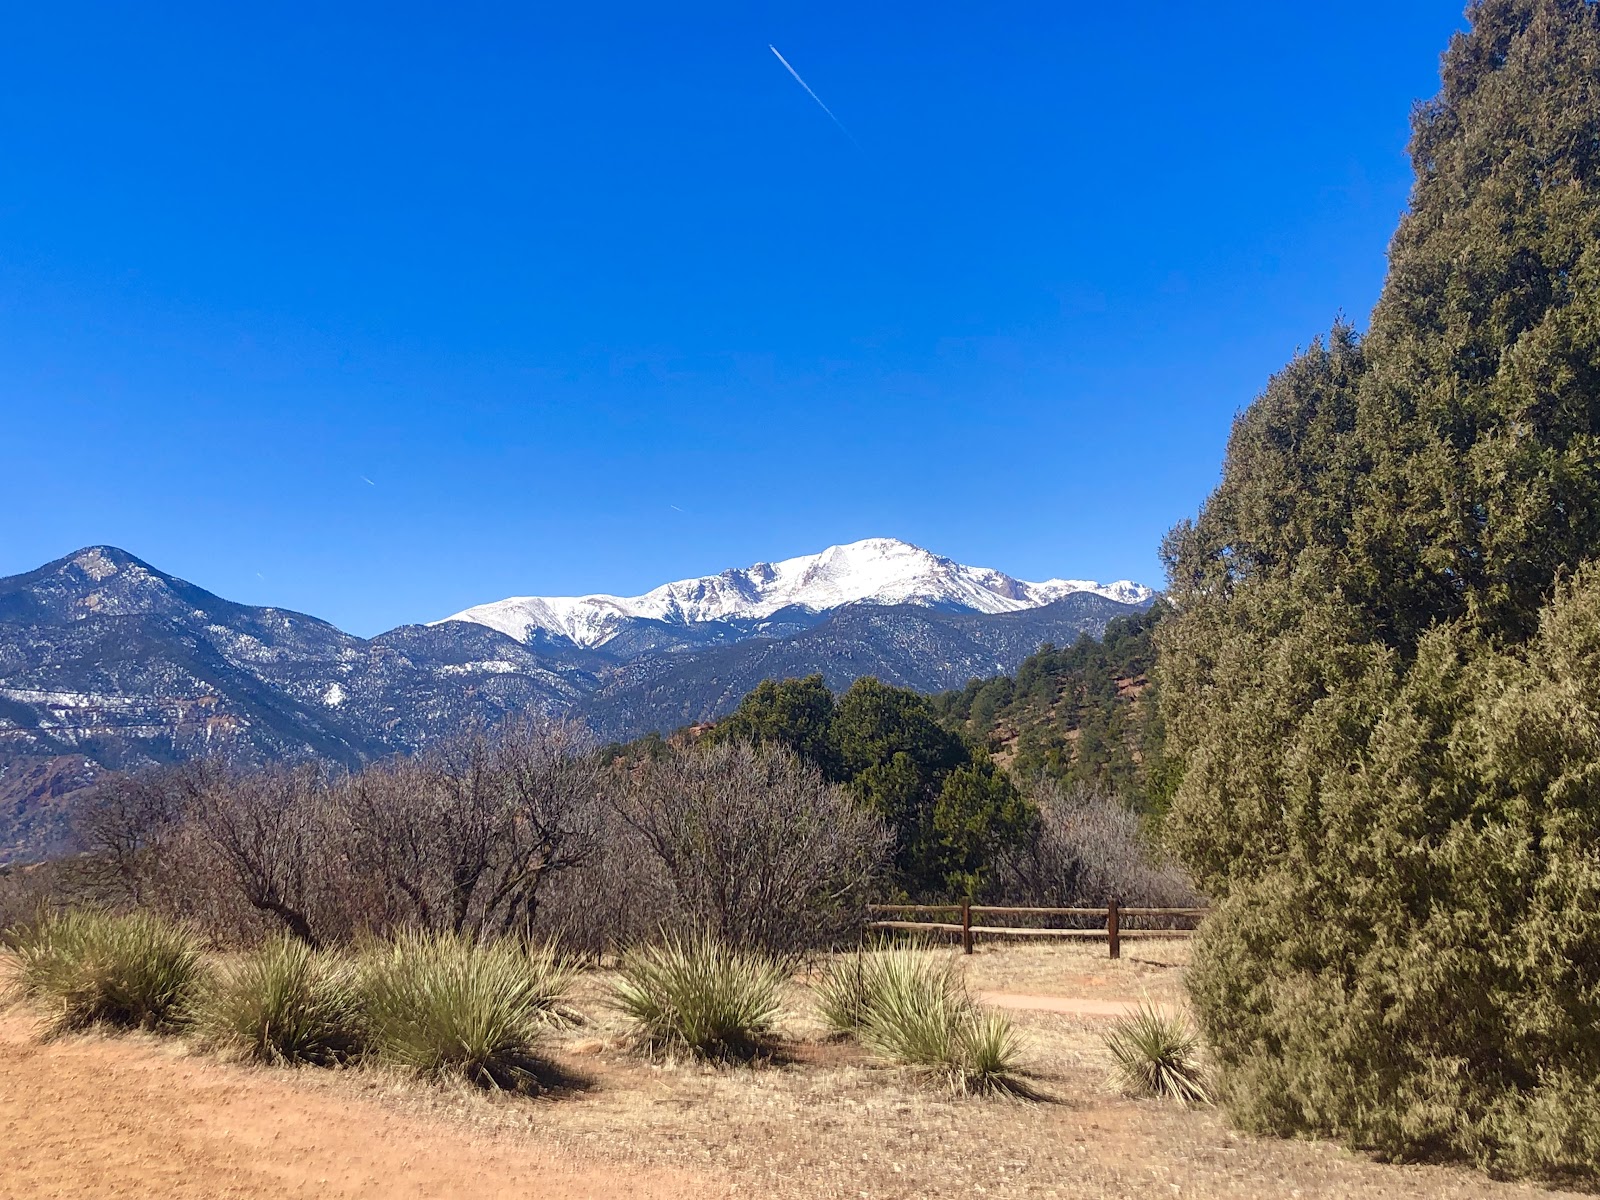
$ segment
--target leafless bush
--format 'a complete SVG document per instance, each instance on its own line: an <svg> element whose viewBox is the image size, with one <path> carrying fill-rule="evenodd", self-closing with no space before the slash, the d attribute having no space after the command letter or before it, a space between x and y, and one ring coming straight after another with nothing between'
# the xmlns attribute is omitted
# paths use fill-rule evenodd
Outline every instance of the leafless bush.
<svg viewBox="0 0 1600 1200"><path fill-rule="evenodd" d="M552 877L541 898L535 936L556 938L568 952L598 956L638 944L656 937L665 922L680 922L685 918L676 890L661 862L641 833L623 820L617 804L608 804L600 814L601 824L594 852L581 868ZM617 792L628 783L620 777L616 781Z"/></svg>
<svg viewBox="0 0 1600 1200"><path fill-rule="evenodd" d="M1097 907L1113 896L1126 906L1185 907L1200 904L1200 899L1179 866L1162 860L1143 835L1139 816L1116 798L1081 786L1070 789L1047 777L1039 777L1028 790L1040 813L1035 833L1028 843L1005 854L996 866L993 895L1004 903L1050 907Z"/></svg>
<svg viewBox="0 0 1600 1200"><path fill-rule="evenodd" d="M222 780L221 766L207 759L106 779L95 788L74 819L74 832L85 853L71 864L72 879L95 901L117 907L156 906L172 890L177 844L182 838L184 821L205 789Z"/></svg>
<svg viewBox="0 0 1600 1200"><path fill-rule="evenodd" d="M20 866L0 866L0 947L4 946L5 931L33 925L38 918L71 902L73 895L63 878L67 864L59 862L47 862Z"/></svg>
<svg viewBox="0 0 1600 1200"><path fill-rule="evenodd" d="M639 834L670 880L680 913L694 924L735 945L787 951L826 942L857 926L869 884L886 861L890 837L880 821L784 748L725 744L681 751L636 767L621 798L620 817Z"/></svg>
<svg viewBox="0 0 1600 1200"><path fill-rule="evenodd" d="M314 947L351 931L334 928L330 915L344 909L347 857L339 852L349 843L349 831L339 801L339 789L315 766L276 768L217 778L199 792L190 811L202 853L209 852L226 883L256 911L276 919L294 936ZM197 886L209 882L210 871L196 879Z"/></svg>
<svg viewBox="0 0 1600 1200"><path fill-rule="evenodd" d="M604 796L610 776L596 759L587 733L580 726L529 719L508 724L492 733L478 731L418 759L396 761L361 772L345 784L345 808L356 839L351 851L375 907L368 924L384 927L407 926L454 933L500 934L531 929L544 886L551 878L587 862L594 853L604 815Z"/></svg>

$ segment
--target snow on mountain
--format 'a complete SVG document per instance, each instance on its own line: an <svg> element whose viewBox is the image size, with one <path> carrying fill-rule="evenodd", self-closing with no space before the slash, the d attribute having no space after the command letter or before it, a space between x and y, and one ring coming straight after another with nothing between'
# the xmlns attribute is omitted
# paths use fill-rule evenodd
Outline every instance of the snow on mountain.
<svg viewBox="0 0 1600 1200"><path fill-rule="evenodd" d="M603 646L630 620L654 620L676 625L763 618L793 606L819 613L853 603L908 604L996 614L1038 607L1077 592L1089 592L1124 603L1143 603L1155 594L1150 588L1125 580L1103 586L1095 581L1055 579L1037 583L1021 581L993 569L966 566L897 539L875 538L829 548L819 553L662 585L640 596L516 597L472 607L442 620L480 623L526 643L541 632L586 647Z"/></svg>

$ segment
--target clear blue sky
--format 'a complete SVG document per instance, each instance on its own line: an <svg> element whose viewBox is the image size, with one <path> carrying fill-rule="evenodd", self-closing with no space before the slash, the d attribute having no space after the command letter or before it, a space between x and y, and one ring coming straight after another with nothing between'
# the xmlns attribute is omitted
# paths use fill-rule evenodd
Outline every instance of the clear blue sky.
<svg viewBox="0 0 1600 1200"><path fill-rule="evenodd" d="M662 581L883 534L1031 579L1063 574L1160 582L1156 544L1214 485L1231 417L1284 361L1342 312L1364 325L1410 181L1404 150L1410 104L1436 91L1438 55L1461 20L1459 1L1104 6L1084 3L82 5L60 1L6 8L0 62L0 575L26 570L88 543L114 543L229 598L300 608L364 634L511 594L642 590ZM850 132L843 133L772 57L774 43Z"/></svg>

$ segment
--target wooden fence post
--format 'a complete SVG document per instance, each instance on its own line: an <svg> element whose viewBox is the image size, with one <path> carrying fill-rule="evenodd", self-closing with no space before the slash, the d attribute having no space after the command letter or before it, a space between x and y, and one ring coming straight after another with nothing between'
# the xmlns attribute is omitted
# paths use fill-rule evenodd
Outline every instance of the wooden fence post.
<svg viewBox="0 0 1600 1200"><path fill-rule="evenodd" d="M1114 896L1107 901L1107 936L1110 959L1120 959L1120 953L1119 904Z"/></svg>
<svg viewBox="0 0 1600 1200"><path fill-rule="evenodd" d="M973 937L971 929L971 905L969 900L962 904L962 939L963 953L970 956L973 952Z"/></svg>

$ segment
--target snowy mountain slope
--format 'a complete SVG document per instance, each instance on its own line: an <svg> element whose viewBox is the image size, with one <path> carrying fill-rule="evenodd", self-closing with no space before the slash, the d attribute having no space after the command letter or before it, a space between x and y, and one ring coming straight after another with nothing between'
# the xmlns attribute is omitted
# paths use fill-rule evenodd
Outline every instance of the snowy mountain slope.
<svg viewBox="0 0 1600 1200"><path fill-rule="evenodd" d="M1151 589L1125 580L1108 585L1082 580L1021 581L994 569L967 566L896 539L875 538L829 548L819 553L662 585L640 596L516 597L473 607L439 621L482 624L526 643L540 637L561 639L582 647L602 647L635 622L648 621L681 626L762 619L789 608L822 613L851 604L908 605L955 611L995 614L1038 608L1077 593L1088 593L1126 604L1141 604L1155 595Z"/></svg>
<svg viewBox="0 0 1600 1200"><path fill-rule="evenodd" d="M513 620L516 637L472 619L404 626L365 640L305 613L233 603L110 546L91 546L24 574L0 578L0 865L63 848L75 806L102 775L213 754L243 764L310 760L351 768L523 712L582 718L606 736L620 738L722 714L764 677L822 673L836 688L869 673L903 686L935 690L1012 668L1043 641L1099 635L1111 617L1138 608L1119 599L1149 594L1133 585L1033 584L954 563L898 542L874 541L665 587L634 600L607 597L538 602L558 631Z"/></svg>
<svg viewBox="0 0 1600 1200"><path fill-rule="evenodd" d="M971 678L1010 673L1045 641L1067 646L1084 633L1098 638L1111 620L1140 611L1138 607L1080 591L1046 605L1000 614L943 611L923 605L854 604L840 607L809 628L780 637L754 637L736 643L638 659L603 675L596 690L572 710L601 736L622 741L653 729L666 733L690 723L718 719L736 707L742 697L764 680L820 675L838 693L868 674L892 685L930 693L962 686Z"/></svg>

